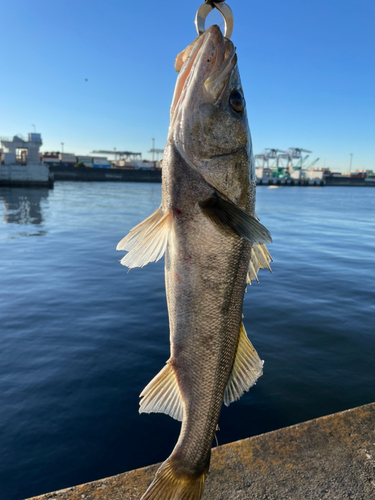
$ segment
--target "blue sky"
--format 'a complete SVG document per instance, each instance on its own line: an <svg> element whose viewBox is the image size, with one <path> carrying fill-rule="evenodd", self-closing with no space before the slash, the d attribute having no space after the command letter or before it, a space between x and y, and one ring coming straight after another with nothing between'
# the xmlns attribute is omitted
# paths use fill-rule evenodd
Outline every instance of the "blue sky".
<svg viewBox="0 0 375 500"><path fill-rule="evenodd" d="M0 34L1 57L0 76L0 137L33 131L32 123L43 136L43 151L60 150L64 141L64 151L86 154L95 149L109 149L141 151L146 159L154 137L158 148L164 148L169 122L169 110L176 78L174 59L196 36L194 21L196 10L204 0L145 0L141 1L97 0L9 0L2 3ZM320 163L337 170L348 170L350 153L353 153L353 168L375 169L375 38L374 34L375 2L371 0L317 0L310 2L299 0L227 0L234 13L235 26L232 40L236 44L255 154L267 147L283 148L298 147L312 150L311 160L321 157ZM221 15L217 14L209 17L213 23L222 23Z"/></svg>

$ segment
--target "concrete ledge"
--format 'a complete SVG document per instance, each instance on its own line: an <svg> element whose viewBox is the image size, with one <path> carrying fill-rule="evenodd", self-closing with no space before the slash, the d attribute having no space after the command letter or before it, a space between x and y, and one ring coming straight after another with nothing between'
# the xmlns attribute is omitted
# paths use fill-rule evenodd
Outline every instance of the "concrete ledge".
<svg viewBox="0 0 375 500"><path fill-rule="evenodd" d="M375 403L370 404L229 444L213 449L210 473L206 483L203 500L375 500ZM152 466L128 472L98 481L35 497L31 500L139 500L153 478L159 465Z"/></svg>

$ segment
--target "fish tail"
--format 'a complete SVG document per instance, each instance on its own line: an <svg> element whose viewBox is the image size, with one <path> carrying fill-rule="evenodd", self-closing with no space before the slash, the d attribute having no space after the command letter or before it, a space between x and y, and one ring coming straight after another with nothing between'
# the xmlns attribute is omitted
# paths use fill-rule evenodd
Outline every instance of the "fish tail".
<svg viewBox="0 0 375 500"><path fill-rule="evenodd" d="M178 474L173 470L173 466L169 457L159 468L153 481L141 499L142 500L200 500L202 496L205 481L207 476L207 471L197 477L196 475Z"/></svg>

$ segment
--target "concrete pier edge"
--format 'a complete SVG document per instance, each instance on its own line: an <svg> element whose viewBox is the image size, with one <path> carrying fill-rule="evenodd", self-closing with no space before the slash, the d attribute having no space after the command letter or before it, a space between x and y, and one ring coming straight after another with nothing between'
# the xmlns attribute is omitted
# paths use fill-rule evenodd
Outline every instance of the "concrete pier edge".
<svg viewBox="0 0 375 500"><path fill-rule="evenodd" d="M212 450L211 468L206 484L202 500L368 500L375 500L375 402L362 406L221 446ZM37 496L28 500L139 500L153 479L160 463L100 480Z"/></svg>

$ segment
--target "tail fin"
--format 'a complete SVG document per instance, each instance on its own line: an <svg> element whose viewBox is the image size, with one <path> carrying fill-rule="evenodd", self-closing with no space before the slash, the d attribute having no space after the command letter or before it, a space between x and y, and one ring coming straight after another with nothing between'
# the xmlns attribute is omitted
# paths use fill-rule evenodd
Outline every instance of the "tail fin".
<svg viewBox="0 0 375 500"><path fill-rule="evenodd" d="M182 476L178 476L174 473L169 459L167 459L161 466L157 472L153 482L151 484L140 500L200 500L202 496L205 480L207 476L207 472L197 477L184 475Z"/></svg>

